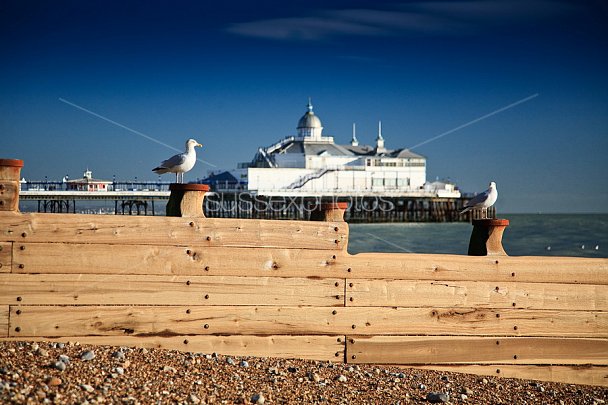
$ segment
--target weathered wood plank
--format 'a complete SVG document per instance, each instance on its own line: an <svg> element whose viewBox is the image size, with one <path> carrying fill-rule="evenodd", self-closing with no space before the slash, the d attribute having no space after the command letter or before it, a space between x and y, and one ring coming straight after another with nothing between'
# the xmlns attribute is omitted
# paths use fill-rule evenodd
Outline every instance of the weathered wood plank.
<svg viewBox="0 0 608 405"><path fill-rule="evenodd" d="M352 306L448 307L514 308L568 310L591 310L604 311L608 310L608 285L518 283L512 282L438 281L379 280L347 279L347 305Z"/></svg>
<svg viewBox="0 0 608 405"><path fill-rule="evenodd" d="M336 251L322 250L274 248L243 248L221 247L179 246L120 245L51 243L15 243L14 250L15 272L24 273L51 273L122 274L177 275L212 275L306 277L314 276L331 277L345 276L346 271L338 271Z"/></svg>
<svg viewBox="0 0 608 405"><path fill-rule="evenodd" d="M45 305L235 305L344 306L344 279L257 277L208 276L156 276L110 275L16 274L0 274L0 304Z"/></svg>
<svg viewBox="0 0 608 405"><path fill-rule="evenodd" d="M348 278L376 278L422 280L444 280L463 281L467 280L490 281L505 281L555 283L563 283L608 284L608 259L598 258L548 257L477 257L458 255L383 253L363 253L355 255L340 256L337 264L344 267L349 273Z"/></svg>
<svg viewBox="0 0 608 405"><path fill-rule="evenodd" d="M559 364L583 364L608 365L608 339L509 337L465 337L443 336L408 337L404 336L357 336L347 338L347 361L354 363L399 364Z"/></svg>
<svg viewBox="0 0 608 405"><path fill-rule="evenodd" d="M51 337L90 335L105 335L162 336L211 334L222 335L316 335L321 334L328 335L339 334L334 325L335 317L332 307L317 307L209 306L205 307L165 306L75 306L68 307L53 306L12 306L10 335L14 337L44 336Z"/></svg>
<svg viewBox="0 0 608 405"><path fill-rule="evenodd" d="M12 242L0 242L0 273L6 273L11 272L12 266Z"/></svg>
<svg viewBox="0 0 608 405"><path fill-rule="evenodd" d="M0 337L7 337L9 334L9 316L10 310L9 306L5 305L0 305Z"/></svg>
<svg viewBox="0 0 608 405"><path fill-rule="evenodd" d="M98 335L161 335L165 336L205 334L238 335L276 335L289 334L312 335L320 334L399 335L460 335L594 337L608 337L608 312L567 311L546 311L471 309L376 308L356 307L337 308L333 307L207 306L203 307L167 306L12 306L10 335L16 337Z"/></svg>
<svg viewBox="0 0 608 405"><path fill-rule="evenodd" d="M608 337L608 312L574 311L558 311L510 309L464 308L413 308L391 307L347 307L335 309L336 313L334 324L335 330L344 334L355 333L359 335L434 335L501 336L547 336L570 337Z"/></svg>
<svg viewBox="0 0 608 405"><path fill-rule="evenodd" d="M352 256L342 251L313 250L309 249L209 247L190 245L181 246L115 245L68 243L33 243L21 242L14 244L14 272L31 273L73 273L124 274L160 274L191 275L204 274L215 275L300 277L324 275L341 276L357 279L364 275L373 278L465 281L469 280L488 281L563 283L592 283L600 285L608 284L608 270L602 270L602 260L577 258L525 258L500 258L502 264L496 265L494 259L449 255L385 254L389 259L382 259L388 268L371 271L350 267L363 254ZM554 270L541 271L550 264ZM442 267L441 260L446 264L452 268ZM538 264L540 270L534 270Z"/></svg>
<svg viewBox="0 0 608 405"><path fill-rule="evenodd" d="M33 242L95 243L110 244L138 244L162 246L167 245L181 245L251 247L297 247L307 249L341 250L347 241L348 225L343 222L321 222L196 218L132 216L57 214L25 214L10 212L0 212L0 241Z"/></svg>
<svg viewBox="0 0 608 405"><path fill-rule="evenodd" d="M608 386L608 367L604 366L591 366L587 365L577 366L555 366L549 365L545 366L523 365L504 365L440 365L418 366L411 366L411 368L442 371L508 378L512 378L527 379L572 384L576 384L602 386Z"/></svg>
<svg viewBox="0 0 608 405"><path fill-rule="evenodd" d="M204 353L216 353L225 355L288 358L297 358L324 361L344 362L344 336L254 336L242 335L240 336L190 336L168 337L100 336L78 336L66 338L27 338L28 341L45 341L78 342L82 344L88 344L114 346L141 347ZM19 338L0 338L0 341L11 340L24 340Z"/></svg>
<svg viewBox="0 0 608 405"><path fill-rule="evenodd" d="M133 244L159 245L180 245L186 247L241 246L259 246L313 249L336 249L337 260L329 262L338 271L348 273L350 278L390 278L432 280L476 280L608 284L608 259L545 257L506 257L496 258L441 255L372 253L367 254L349 255L339 248L345 246L348 230L344 223L210 219L190 221L183 218L121 217L86 215L0 213L0 239L7 240L49 242Z"/></svg>

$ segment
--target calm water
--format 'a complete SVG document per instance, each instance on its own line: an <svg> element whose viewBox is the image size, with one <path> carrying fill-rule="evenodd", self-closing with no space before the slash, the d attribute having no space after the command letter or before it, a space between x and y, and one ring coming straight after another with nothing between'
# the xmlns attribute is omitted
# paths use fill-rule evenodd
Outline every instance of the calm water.
<svg viewBox="0 0 608 405"><path fill-rule="evenodd" d="M501 214L501 218L510 219L510 224L503 234L503 246L508 254L514 256L536 256L540 255L594 257L608 258L608 214ZM472 228L468 223L394 223L390 224L350 224L349 253L372 252L401 252L467 254L469 240Z"/></svg>

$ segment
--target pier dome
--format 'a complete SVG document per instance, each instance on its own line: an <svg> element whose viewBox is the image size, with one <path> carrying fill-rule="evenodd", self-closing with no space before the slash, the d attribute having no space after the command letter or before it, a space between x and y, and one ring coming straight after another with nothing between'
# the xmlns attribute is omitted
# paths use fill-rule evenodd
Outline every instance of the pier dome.
<svg viewBox="0 0 608 405"><path fill-rule="evenodd" d="M310 99L307 106L308 111L302 116L298 122L297 130L298 136L303 138L307 137L315 139L320 139L323 129L320 118L313 113L313 108Z"/></svg>

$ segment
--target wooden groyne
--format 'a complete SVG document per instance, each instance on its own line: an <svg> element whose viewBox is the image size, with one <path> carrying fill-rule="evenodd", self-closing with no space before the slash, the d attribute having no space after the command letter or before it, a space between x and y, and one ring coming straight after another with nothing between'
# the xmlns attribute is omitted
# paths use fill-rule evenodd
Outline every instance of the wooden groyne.
<svg viewBox="0 0 608 405"><path fill-rule="evenodd" d="M18 213L18 188L13 188L19 165L0 160L0 334L2 340L51 340L127 346L154 347L221 354L302 358L353 363L399 364L405 366L608 386L608 260L555 257L508 257L498 247L501 232L492 230L479 238L485 249L475 251L483 256L363 253L351 256L347 251L349 225L343 221L344 204L323 204L310 221L205 218L201 206L206 189L176 189L167 217ZM487 226L505 226L490 221Z"/></svg>

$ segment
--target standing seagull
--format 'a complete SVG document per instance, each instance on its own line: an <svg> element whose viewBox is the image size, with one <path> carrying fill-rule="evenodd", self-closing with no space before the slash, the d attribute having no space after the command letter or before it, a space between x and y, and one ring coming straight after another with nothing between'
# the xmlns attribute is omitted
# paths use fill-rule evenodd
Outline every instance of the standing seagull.
<svg viewBox="0 0 608 405"><path fill-rule="evenodd" d="M487 218L487 209L493 205L497 201L498 194L495 181L489 184L489 189L477 195L466 204L464 210L460 212L460 216L461 215L471 210L478 209L482 209L482 218Z"/></svg>
<svg viewBox="0 0 608 405"><path fill-rule="evenodd" d="M186 142L186 151L183 153L175 155L168 159L163 161L160 165L152 170L158 174L162 174L170 172L176 174L176 183L183 183L183 179L184 173L190 171L194 166L196 162L196 155L195 146L202 147L202 145L193 139L188 139ZM180 173L181 175L181 182L180 179Z"/></svg>

